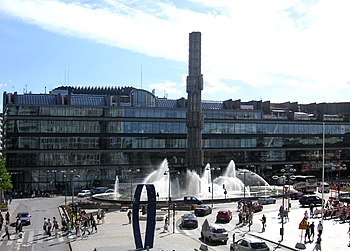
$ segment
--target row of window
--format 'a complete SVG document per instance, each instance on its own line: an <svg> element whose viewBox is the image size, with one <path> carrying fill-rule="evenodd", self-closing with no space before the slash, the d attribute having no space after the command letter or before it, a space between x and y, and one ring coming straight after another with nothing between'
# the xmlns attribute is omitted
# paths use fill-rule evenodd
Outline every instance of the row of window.
<svg viewBox="0 0 350 251"><path fill-rule="evenodd" d="M187 130L185 122L161 122L157 121L151 122L145 121L141 122L137 121L133 122L99 121L78 121L70 120L66 121L58 120L8 120L5 126L5 132L36 133L99 133L103 132L110 133L165 133L186 134ZM314 123L303 124L289 123L223 123L205 122L203 130L203 134L298 134L302 135L309 134L323 134L323 125ZM325 134L345 134L350 133L350 124L337 123L335 124L325 124Z"/></svg>
<svg viewBox="0 0 350 251"><path fill-rule="evenodd" d="M146 149L157 149L161 148L170 149L183 149L187 147L187 139L173 139L175 138L164 139L149 137L107 137L103 138L95 137L18 137L14 138L7 138L5 141L6 148L10 150L17 149L67 149L80 149L84 150L93 149L137 149L141 148ZM276 137L265 137L257 138L242 138L238 139L234 138L217 138L203 139L203 148L266 148L287 147L291 148L295 147L322 146L322 138L318 137L294 137L290 138ZM325 139L325 145L328 147L334 146L345 147L350 147L350 140L342 137L330 137Z"/></svg>
<svg viewBox="0 0 350 251"><path fill-rule="evenodd" d="M78 168L89 167L97 167L123 165L138 165L145 166L145 163L158 163L161 156L158 152L144 152L140 153L130 152L111 152L77 153L71 152L54 153L50 152L22 153L9 153L6 157L8 168L17 167L40 167L44 166L62 168L68 166L71 168L75 166ZM225 151L220 151L220 160L215 159L213 151L204 151L204 158L207 163L227 163L234 158L236 163L276 161L300 161L298 162L318 161L322 161L322 150L294 150L292 151L283 149L281 150L268 150L256 152L238 151L239 152ZM350 151L327 150L325 154L325 159L334 161L339 160L350 159ZM177 160L183 159L185 152L173 154Z"/></svg>

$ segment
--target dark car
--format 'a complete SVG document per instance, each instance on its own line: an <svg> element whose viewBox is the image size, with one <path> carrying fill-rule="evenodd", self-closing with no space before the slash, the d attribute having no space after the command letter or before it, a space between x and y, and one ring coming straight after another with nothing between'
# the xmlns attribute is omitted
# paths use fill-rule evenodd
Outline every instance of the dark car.
<svg viewBox="0 0 350 251"><path fill-rule="evenodd" d="M192 213L186 213L188 214L184 214L181 218L181 227L184 228L189 228L193 229L198 227L198 221L196 216Z"/></svg>
<svg viewBox="0 0 350 251"><path fill-rule="evenodd" d="M21 221L23 225L30 225L31 223L31 215L27 212L21 212L17 214L16 218L19 218Z"/></svg>
<svg viewBox="0 0 350 251"><path fill-rule="evenodd" d="M219 210L216 217L216 222L230 222L232 218L232 212L229 210Z"/></svg>
<svg viewBox="0 0 350 251"><path fill-rule="evenodd" d="M290 194L290 198L293 200L299 200L304 194L301 192L291 192Z"/></svg>
<svg viewBox="0 0 350 251"><path fill-rule="evenodd" d="M212 213L212 208L210 206L206 205L199 205L196 209L195 207L194 214L197 216L204 216L208 215Z"/></svg>
<svg viewBox="0 0 350 251"><path fill-rule="evenodd" d="M193 196L185 196L184 199L184 203L188 204L192 204L199 205L203 204L203 201Z"/></svg>
<svg viewBox="0 0 350 251"><path fill-rule="evenodd" d="M108 187L95 187L90 190L92 193L93 194L98 194L105 193L108 189Z"/></svg>
<svg viewBox="0 0 350 251"><path fill-rule="evenodd" d="M311 204L315 206L318 205L322 205L322 199L316 195L304 195L299 199L299 203L303 206L310 206Z"/></svg>

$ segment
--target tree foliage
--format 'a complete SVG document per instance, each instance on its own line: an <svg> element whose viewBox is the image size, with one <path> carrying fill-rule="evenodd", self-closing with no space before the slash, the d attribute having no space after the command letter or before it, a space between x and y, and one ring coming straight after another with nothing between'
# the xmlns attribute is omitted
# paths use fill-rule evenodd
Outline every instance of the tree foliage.
<svg viewBox="0 0 350 251"><path fill-rule="evenodd" d="M7 171L3 157L0 157L0 190L11 190L13 187L11 179L11 176L9 172Z"/></svg>

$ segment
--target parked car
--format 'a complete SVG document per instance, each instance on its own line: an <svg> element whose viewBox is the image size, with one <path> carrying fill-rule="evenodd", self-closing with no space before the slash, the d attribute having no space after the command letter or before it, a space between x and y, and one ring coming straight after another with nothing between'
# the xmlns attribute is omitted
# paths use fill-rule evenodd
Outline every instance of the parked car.
<svg viewBox="0 0 350 251"><path fill-rule="evenodd" d="M299 199L299 203L303 206L310 206L312 203L314 206L318 205L322 205L322 198L318 197L320 196L314 195L304 195Z"/></svg>
<svg viewBox="0 0 350 251"><path fill-rule="evenodd" d="M302 192L294 191L296 192L291 192L290 194L290 198L293 200L299 200L304 194Z"/></svg>
<svg viewBox="0 0 350 251"><path fill-rule="evenodd" d="M182 214L181 221L181 227L184 228L189 228L193 229L198 227L198 221L196 216L192 213L188 213L183 215Z"/></svg>
<svg viewBox="0 0 350 251"><path fill-rule="evenodd" d="M89 190L83 190L79 192L77 196L80 197L88 197L92 195L91 191Z"/></svg>
<svg viewBox="0 0 350 251"><path fill-rule="evenodd" d="M210 206L206 205L199 205L198 207L194 209L194 214L197 216L204 216L208 215L212 213L212 208Z"/></svg>
<svg viewBox="0 0 350 251"><path fill-rule="evenodd" d="M16 219L17 218L19 218L21 221L23 226L24 225L30 225L31 223L31 214L30 216L29 212L21 212L17 213Z"/></svg>
<svg viewBox="0 0 350 251"><path fill-rule="evenodd" d="M258 199L258 203L262 205L273 204L277 203L276 202L276 198L269 196L264 196L259 198Z"/></svg>
<svg viewBox="0 0 350 251"><path fill-rule="evenodd" d="M220 210L217 212L216 221L217 222L230 222L232 218L232 212L229 210Z"/></svg>
<svg viewBox="0 0 350 251"><path fill-rule="evenodd" d="M265 242L255 238L242 238L238 240L230 244L230 251L270 251L270 249Z"/></svg>
<svg viewBox="0 0 350 251"><path fill-rule="evenodd" d="M212 242L222 242L226 245L229 238L228 235L228 233L225 228L219 225L213 224L211 225L209 224L207 218L202 225L201 233L201 237L205 243L207 241L211 243Z"/></svg>
<svg viewBox="0 0 350 251"><path fill-rule="evenodd" d="M193 196L185 196L184 199L184 203L188 204L192 204L199 205L203 204L203 201Z"/></svg>

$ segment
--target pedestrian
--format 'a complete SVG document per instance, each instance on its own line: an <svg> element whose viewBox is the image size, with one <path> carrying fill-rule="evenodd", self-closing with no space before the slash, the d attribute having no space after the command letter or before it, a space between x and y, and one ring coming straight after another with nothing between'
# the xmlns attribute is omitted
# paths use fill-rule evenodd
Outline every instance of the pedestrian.
<svg viewBox="0 0 350 251"><path fill-rule="evenodd" d="M21 221L22 220L19 220L18 227L19 238L22 238L23 234L23 225Z"/></svg>
<svg viewBox="0 0 350 251"><path fill-rule="evenodd" d="M8 211L7 212L5 215L5 220L6 222L10 222L10 215Z"/></svg>
<svg viewBox="0 0 350 251"><path fill-rule="evenodd" d="M168 232L169 230L168 225L169 227L169 221L168 216L165 217L164 228L164 232Z"/></svg>
<svg viewBox="0 0 350 251"><path fill-rule="evenodd" d="M46 218L44 218L43 229L45 234L47 234L47 228L48 222Z"/></svg>
<svg viewBox="0 0 350 251"><path fill-rule="evenodd" d="M323 230L323 225L321 221L320 220L317 227L318 233L318 235L321 237Z"/></svg>
<svg viewBox="0 0 350 251"><path fill-rule="evenodd" d="M0 230L1 232L2 228L4 222L4 219L2 214L0 210Z"/></svg>
<svg viewBox="0 0 350 251"><path fill-rule="evenodd" d="M308 214L307 210L305 210L304 215L304 219L308 220Z"/></svg>
<svg viewBox="0 0 350 251"><path fill-rule="evenodd" d="M310 225L308 221L307 224L305 231L305 237L304 241L306 244L306 239L308 238L309 243L310 241Z"/></svg>
<svg viewBox="0 0 350 251"><path fill-rule="evenodd" d="M48 234L50 238L51 236L51 234L52 224L49 218L47 221L47 230L46 228L47 232L47 236Z"/></svg>
<svg viewBox="0 0 350 251"><path fill-rule="evenodd" d="M261 220L262 222L262 232L266 231L265 230L266 224L266 218L264 214L263 215Z"/></svg>
<svg viewBox="0 0 350 251"><path fill-rule="evenodd" d="M72 224L70 220L68 218L66 226L67 236L69 236L72 232Z"/></svg>
<svg viewBox="0 0 350 251"><path fill-rule="evenodd" d="M310 207L310 218L313 218L313 216L314 218L313 213L314 206L311 202Z"/></svg>
<svg viewBox="0 0 350 251"><path fill-rule="evenodd" d="M75 239L76 241L77 237L81 236L80 228L80 224L78 220L76 220L75 223L75 228L76 234Z"/></svg>
<svg viewBox="0 0 350 251"><path fill-rule="evenodd" d="M57 220L54 220L53 227L54 232L55 234L55 238L59 237L58 236L59 225Z"/></svg>
<svg viewBox="0 0 350 251"><path fill-rule="evenodd" d="M132 213L130 209L127 214L129 222L130 225L131 223L131 219Z"/></svg>
<svg viewBox="0 0 350 251"><path fill-rule="evenodd" d="M97 225L94 217L92 213L91 212L90 218L91 232L92 233L93 233L94 228L97 233Z"/></svg>
<svg viewBox="0 0 350 251"><path fill-rule="evenodd" d="M9 241L10 239L11 241L9 230L9 222L6 222L5 229L5 233L2 237L1 239L2 241L4 237L7 236Z"/></svg>
<svg viewBox="0 0 350 251"><path fill-rule="evenodd" d="M103 208L101 211L101 216L102 224L106 223L105 222L105 211Z"/></svg>
<svg viewBox="0 0 350 251"><path fill-rule="evenodd" d="M314 239L314 232L315 226L313 221L310 225L310 239L312 236L312 242Z"/></svg>
<svg viewBox="0 0 350 251"><path fill-rule="evenodd" d="M87 231L89 236L91 233L89 230L89 223L88 219L84 219L83 223L82 236L84 236L86 231Z"/></svg>
<svg viewBox="0 0 350 251"><path fill-rule="evenodd" d="M19 229L21 221L19 217L17 217L15 228L15 233L17 234L19 231Z"/></svg>
<svg viewBox="0 0 350 251"><path fill-rule="evenodd" d="M318 235L315 246L313 250L314 251L314 250L319 251L321 251L321 237L322 236Z"/></svg>

